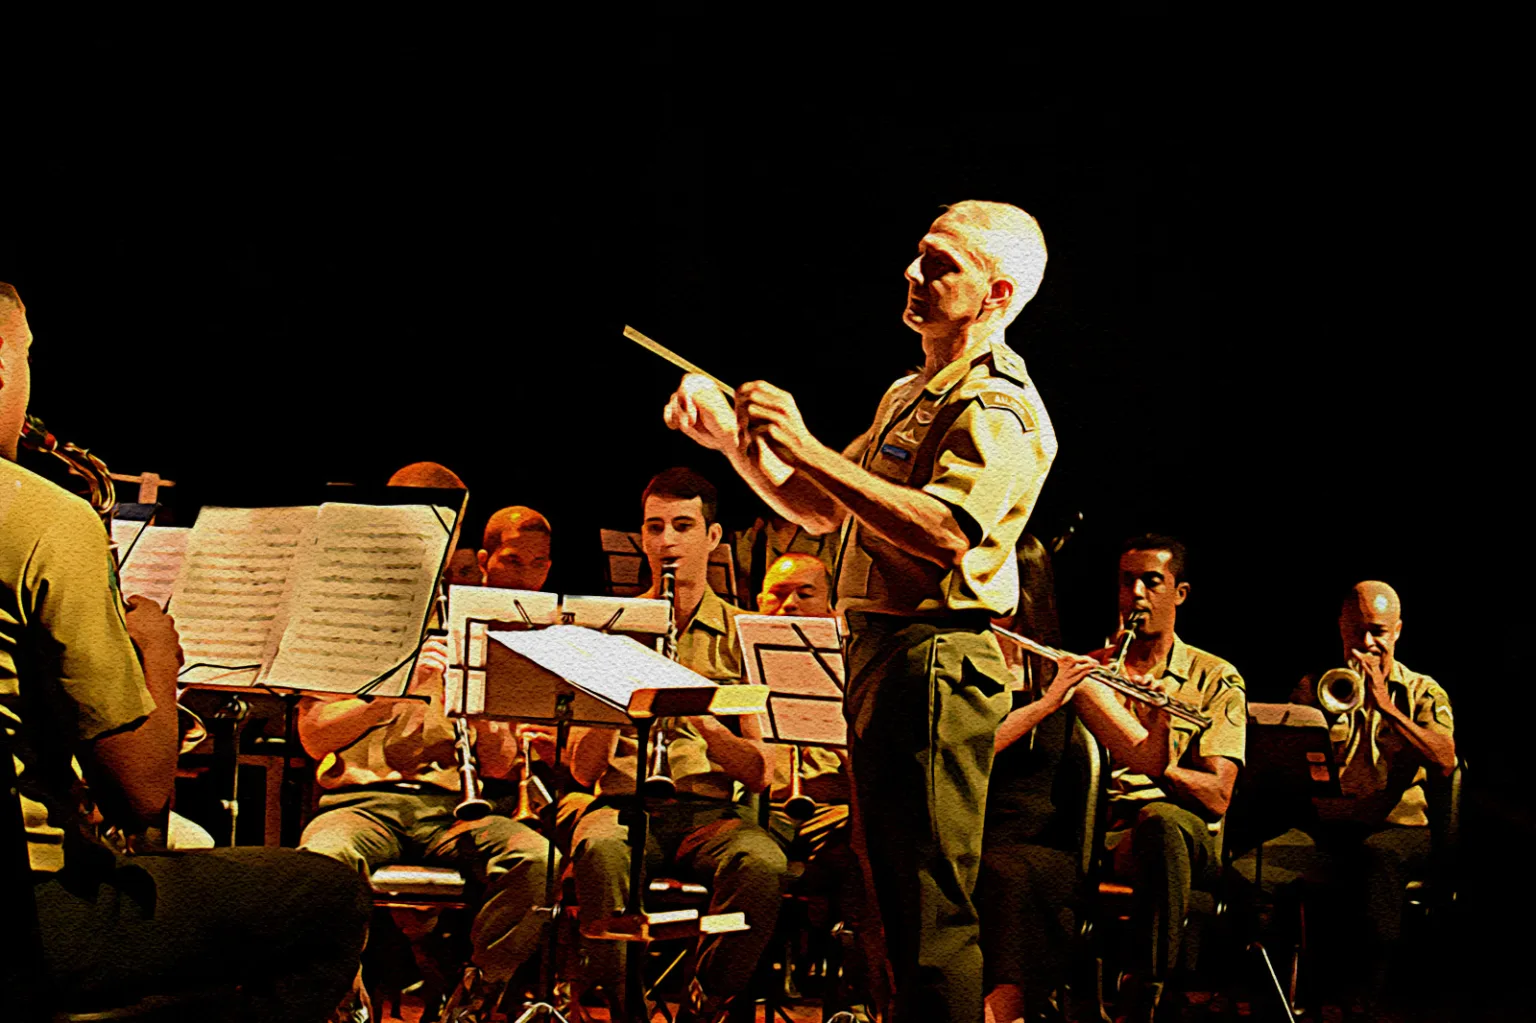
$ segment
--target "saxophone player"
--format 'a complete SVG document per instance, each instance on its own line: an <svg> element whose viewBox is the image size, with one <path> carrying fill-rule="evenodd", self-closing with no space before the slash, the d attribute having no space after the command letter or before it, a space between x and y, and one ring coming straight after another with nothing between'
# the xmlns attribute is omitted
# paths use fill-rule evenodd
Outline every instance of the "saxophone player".
<svg viewBox="0 0 1536 1023"><path fill-rule="evenodd" d="M336 1005L356 971L371 903L361 880L327 859L291 850L231 847L176 854L117 855L74 828L71 757L79 759L107 821L133 833L164 821L172 789L177 746L176 677L182 658L174 621L149 599L135 597L124 614L101 520L86 503L14 463L29 392L31 331L15 289L0 283L0 725L5 729L4 771L19 763L18 785L39 928L38 939L12 932L14 965L38 970L0 988L0 1017L19 1017L17 1000L30 996L39 1002L25 1018L51 1018L53 1010L119 1007L153 995L174 995L218 985L241 986L241 1007L259 1019L313 1023Z"/></svg>
<svg viewBox="0 0 1536 1023"><path fill-rule="evenodd" d="M738 732L712 717L661 720L658 730L667 738L666 757L676 797L653 813L649 852L683 877L710 887L709 913L744 912L750 930L701 939L696 978L677 1020L715 1023L748 982L775 927L787 863L777 841L759 826L745 796L768 788L773 764L755 716L743 716ZM655 582L647 596L658 597L665 566L674 572L674 622L678 662L724 685L742 680L742 660L733 620L739 610L720 599L707 585L708 558L721 539L715 487L693 471L675 467L653 478L642 495L642 547ZM571 771L578 784L595 787L597 797L574 830L572 860L583 926L616 915L626 904L631 853L626 825L620 823L618 800L634 793L635 740L610 729L591 729L576 743ZM592 941L580 987L603 984L612 1020L627 1019L623 942Z"/></svg>
<svg viewBox="0 0 1536 1023"><path fill-rule="evenodd" d="M300 847L341 861L365 878L379 866L403 861L452 866L484 883L485 897L471 929L471 969L454 992L444 1018L452 1023L483 1018L514 971L536 951L543 927L539 916L530 912L543 897L548 856L546 840L527 825L495 814L473 821L458 821L454 812L462 797L455 752L455 727L443 710L443 674L447 664L447 643L434 637L425 643L409 686L410 693L428 697L427 702L374 700L345 696L304 698L299 709L299 737L307 753L319 761L320 811L304 830ZM472 724L481 771L491 776L511 774L518 756L516 740L509 728L478 720ZM395 473L389 485L463 489L460 478L436 463L416 463ZM399 917L409 937L421 938L429 928Z"/></svg>

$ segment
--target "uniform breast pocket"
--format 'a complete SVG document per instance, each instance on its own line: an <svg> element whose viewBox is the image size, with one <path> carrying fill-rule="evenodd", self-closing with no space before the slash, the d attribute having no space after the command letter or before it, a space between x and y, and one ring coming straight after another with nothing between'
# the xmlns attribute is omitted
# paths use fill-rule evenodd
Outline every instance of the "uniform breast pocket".
<svg viewBox="0 0 1536 1023"><path fill-rule="evenodd" d="M906 484L911 477L916 453L914 449L888 439L876 451L869 465L870 471L883 478L897 483Z"/></svg>

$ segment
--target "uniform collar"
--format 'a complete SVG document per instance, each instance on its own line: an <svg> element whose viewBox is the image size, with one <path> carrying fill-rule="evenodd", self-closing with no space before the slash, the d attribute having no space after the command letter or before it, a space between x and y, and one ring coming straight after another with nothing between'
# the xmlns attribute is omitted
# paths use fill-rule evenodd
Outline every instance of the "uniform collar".
<svg viewBox="0 0 1536 1023"><path fill-rule="evenodd" d="M722 599L711 589L706 587L705 592L688 626L690 632L696 625L724 636L727 631L725 605Z"/></svg>
<svg viewBox="0 0 1536 1023"><path fill-rule="evenodd" d="M990 359L993 372L997 375L1007 378L1022 386L1028 384L1028 377L1022 358L1001 340L990 343L969 359L959 358L942 368L923 388L926 393L934 397L941 397L962 381L972 369L985 360Z"/></svg>
<svg viewBox="0 0 1536 1023"><path fill-rule="evenodd" d="M1173 641L1164 670L1163 677L1175 677L1182 683L1188 680L1192 674L1194 656L1193 649L1178 637L1176 632Z"/></svg>

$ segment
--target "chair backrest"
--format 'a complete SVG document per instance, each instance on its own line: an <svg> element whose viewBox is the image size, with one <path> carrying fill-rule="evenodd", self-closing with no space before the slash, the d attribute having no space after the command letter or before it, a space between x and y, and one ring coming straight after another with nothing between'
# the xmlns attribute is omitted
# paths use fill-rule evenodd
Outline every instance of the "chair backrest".
<svg viewBox="0 0 1536 1023"><path fill-rule="evenodd" d="M1080 816L1076 818L1076 840L1073 847L1078 857L1077 862L1080 878L1087 878L1092 872L1098 847L1102 840L1102 823L1105 789L1104 757L1098 742L1080 719L1073 715L1061 769L1072 772L1077 797L1081 799Z"/></svg>
<svg viewBox="0 0 1536 1023"><path fill-rule="evenodd" d="M33 885L28 841L10 740L4 725L0 724L0 805L0 919L0 932L16 939L12 953L3 957L5 965L0 971L0 1013L4 1019L30 1022L51 1020L52 1014L41 996L47 985L39 981L46 976L46 963L42 954L41 934Z"/></svg>

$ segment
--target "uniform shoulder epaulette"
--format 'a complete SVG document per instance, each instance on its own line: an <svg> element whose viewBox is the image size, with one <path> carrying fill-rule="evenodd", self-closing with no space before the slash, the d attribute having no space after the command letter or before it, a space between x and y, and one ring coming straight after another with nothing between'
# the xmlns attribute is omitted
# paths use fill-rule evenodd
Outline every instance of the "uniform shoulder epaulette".
<svg viewBox="0 0 1536 1023"><path fill-rule="evenodd" d="M1022 386L1029 387L1031 383L1024 360L1012 349L1002 342L992 346L992 365L994 373Z"/></svg>

